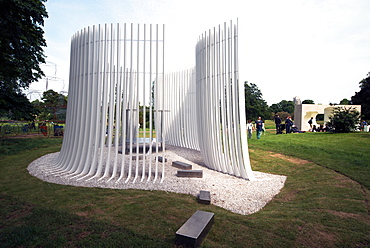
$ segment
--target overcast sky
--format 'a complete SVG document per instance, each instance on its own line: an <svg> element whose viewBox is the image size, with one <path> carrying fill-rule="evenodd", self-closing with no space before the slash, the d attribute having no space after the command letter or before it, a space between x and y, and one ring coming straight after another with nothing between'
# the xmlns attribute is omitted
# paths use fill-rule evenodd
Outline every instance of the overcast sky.
<svg viewBox="0 0 370 248"><path fill-rule="evenodd" d="M220 1L200 0L50 0L45 4L50 18L45 20L45 36L48 46L45 50L49 64L43 67L48 76L56 76L58 80L49 80L48 87L58 91L68 91L70 41L73 34L85 27L103 23L165 24L166 68L168 72L191 68L195 63L195 47L198 37L207 30L229 21L239 21L239 42L240 80L256 84L263 94L263 98L269 105L298 96L303 100L310 99L322 104L337 103L344 98L350 99L359 89L359 83L370 70L370 0L258 0L226 0ZM46 84L45 79L31 85L31 90L45 91Z"/></svg>

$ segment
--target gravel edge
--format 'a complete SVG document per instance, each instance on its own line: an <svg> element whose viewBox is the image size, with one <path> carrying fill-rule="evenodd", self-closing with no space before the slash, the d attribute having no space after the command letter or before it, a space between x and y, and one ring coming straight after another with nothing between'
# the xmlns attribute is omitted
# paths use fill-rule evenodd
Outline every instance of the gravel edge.
<svg viewBox="0 0 370 248"><path fill-rule="evenodd" d="M116 178L109 181L107 177L99 180L95 178L88 180L78 180L80 177L74 177L70 174L57 173L52 169L55 160L58 156L59 152L46 155L35 160L27 167L30 174L44 181L52 183L83 187L93 187L119 189L127 189L158 190L162 191L189 194L197 197L201 190L210 191L212 204L242 215L249 215L259 211L278 194L283 187L287 177L282 175L277 175L254 171L253 173L257 180L251 181L240 178L213 170L205 167L199 151L167 145L166 146L165 156L167 160L164 167L164 179L162 183L159 177L154 183L153 180L140 182L140 177L134 183L132 179L126 183L122 180L117 182ZM172 161L180 161L192 165L194 170L203 170L203 178L184 178L176 176L178 168L171 166ZM159 172L162 173L162 163L158 168ZM136 164L135 159L132 164Z"/></svg>

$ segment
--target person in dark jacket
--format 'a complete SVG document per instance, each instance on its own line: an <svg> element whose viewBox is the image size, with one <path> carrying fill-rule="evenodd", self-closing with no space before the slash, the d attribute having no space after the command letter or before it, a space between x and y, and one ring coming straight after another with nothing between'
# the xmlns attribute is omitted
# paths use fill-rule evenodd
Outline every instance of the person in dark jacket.
<svg viewBox="0 0 370 248"><path fill-rule="evenodd" d="M278 114L276 114L274 118L275 123L276 127L276 134L282 134L281 127L281 123L282 121Z"/></svg>
<svg viewBox="0 0 370 248"><path fill-rule="evenodd" d="M293 125L293 121L291 120L291 116L288 116L285 121L286 131L287 135L289 133L291 133L291 128Z"/></svg>
<svg viewBox="0 0 370 248"><path fill-rule="evenodd" d="M257 137L257 139L260 139L262 131L263 131L264 126L264 122L263 122L261 117L258 117L258 118L255 122Z"/></svg>

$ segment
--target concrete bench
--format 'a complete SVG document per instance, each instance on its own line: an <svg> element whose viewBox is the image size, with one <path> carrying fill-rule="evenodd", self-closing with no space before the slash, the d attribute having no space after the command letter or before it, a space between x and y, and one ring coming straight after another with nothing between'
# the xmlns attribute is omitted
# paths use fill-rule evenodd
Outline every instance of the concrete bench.
<svg viewBox="0 0 370 248"><path fill-rule="evenodd" d="M178 170L177 172L177 176L180 177L187 177L198 178L202 178L203 176L203 171L201 170Z"/></svg>
<svg viewBox="0 0 370 248"><path fill-rule="evenodd" d="M210 192L208 191L200 191L199 195L198 196L198 203L209 205L211 203L211 199Z"/></svg>
<svg viewBox="0 0 370 248"><path fill-rule="evenodd" d="M173 166L180 169L185 170L192 170L192 165L190 164L185 163L178 161L174 161L172 162L172 166Z"/></svg>
<svg viewBox="0 0 370 248"><path fill-rule="evenodd" d="M196 247L200 246L202 242L212 227L214 220L214 213L197 210L177 231L176 234L176 242L175 240L176 245L183 245L187 247Z"/></svg>

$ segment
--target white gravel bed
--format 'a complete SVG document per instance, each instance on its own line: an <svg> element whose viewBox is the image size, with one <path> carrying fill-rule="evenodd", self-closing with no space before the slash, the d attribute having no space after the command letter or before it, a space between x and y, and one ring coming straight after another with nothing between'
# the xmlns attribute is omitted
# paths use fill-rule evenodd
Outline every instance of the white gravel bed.
<svg viewBox="0 0 370 248"><path fill-rule="evenodd" d="M59 152L46 155L32 162L28 167L29 173L34 176L44 181L59 184L86 187L94 187L120 189L131 189L158 190L170 192L181 193L197 196L201 190L210 191L211 195L211 204L215 205L239 214L248 215L256 212L262 209L274 196L278 194L284 185L287 176L277 175L253 171L257 181L251 181L240 178L219 172L205 167L199 151L167 145L165 154L167 161L164 168L164 179L161 183L162 167L161 163L159 167L159 175L156 181L153 182L154 175L153 171L155 166L152 166L152 175L151 180L147 183L147 175L141 183L141 172L139 169L139 176L135 182L133 182L136 166L136 161L132 160L133 168L133 175L127 183L125 183L126 177L117 183L118 176L111 181L109 177L100 179L88 177L82 179L70 174L55 173L53 169L54 160L58 157ZM193 165L193 170L203 170L203 178L184 178L176 176L178 168L171 166L172 161L179 161ZM120 165L122 156L121 154L118 163ZM139 168L141 168L141 161L139 161ZM113 155L111 159L113 162ZM128 162L126 160L126 167ZM105 152L104 156L107 156Z"/></svg>

